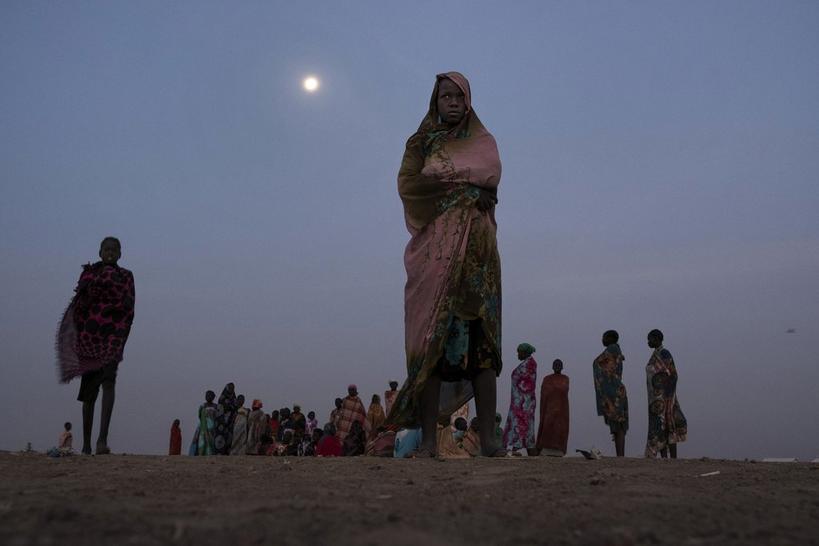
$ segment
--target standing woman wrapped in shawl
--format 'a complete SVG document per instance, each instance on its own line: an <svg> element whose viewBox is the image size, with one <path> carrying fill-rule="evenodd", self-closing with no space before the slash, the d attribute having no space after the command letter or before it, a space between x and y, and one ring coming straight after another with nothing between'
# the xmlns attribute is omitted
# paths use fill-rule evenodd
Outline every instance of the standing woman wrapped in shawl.
<svg viewBox="0 0 819 546"><path fill-rule="evenodd" d="M81 375L81 381L78 398L83 404L83 454L90 454L95 403L101 387L103 392L99 434L96 446L96 454L110 453L107 443L109 426L115 398L115 386L118 366L123 358L123 351L129 335L134 316L135 298L134 277L130 270L119 267L118 262L121 256L121 243L116 237L107 237L101 242L99 253L101 261L84 266L76 288L74 297L63 315L56 341L58 368L61 383L66 383Z"/></svg>
<svg viewBox="0 0 819 546"><path fill-rule="evenodd" d="M540 423L537 439L537 446L541 454L552 456L562 456L566 455L569 430L569 379L563 372L563 361L556 358L553 362L553 374L546 376L543 380L541 388Z"/></svg>
<svg viewBox="0 0 819 546"><path fill-rule="evenodd" d="M373 439L376 437L378 428L383 426L386 418L384 410L381 404L379 395L375 394L371 398L371 403L367 412L367 427L370 432L370 434Z"/></svg>
<svg viewBox="0 0 819 546"><path fill-rule="evenodd" d="M215 393L209 389L205 394L205 403L201 405L198 410L198 425L194 433L189 451L189 455L194 456L208 456L215 454L213 435L215 427L215 421L217 406L213 402L215 398Z"/></svg>
<svg viewBox="0 0 819 546"><path fill-rule="evenodd" d="M247 448L248 418L249 410L244 407L245 399L244 395L237 396L237 409L233 424L231 444L230 451L230 455L245 455Z"/></svg>
<svg viewBox="0 0 819 546"><path fill-rule="evenodd" d="M254 399L252 403L250 415L248 417L248 426L246 452L249 455L257 455L261 454L262 438L263 434L269 434L269 422L262 410L263 404L260 400Z"/></svg>
<svg viewBox="0 0 819 546"><path fill-rule="evenodd" d="M406 225L411 237L404 256L407 279L405 290L405 342L408 376L391 409L387 421L390 425L411 427L421 423L423 441L416 455L430 456L436 453L436 421L447 422L451 413L475 396L483 455L502 455L492 433L496 402L496 379L501 370L501 304L500 261L497 249L494 211L501 172L501 165L495 140L482 124L472 106L469 81L457 71L437 75L427 113L416 132L408 140L398 176L398 189L403 205Z"/></svg>
<svg viewBox="0 0 819 546"><path fill-rule="evenodd" d="M645 456L653 459L659 453L663 459L670 454L671 458L677 458L677 444L685 441L687 436L687 420L682 412L676 394L678 375L673 357L669 351L663 347L664 334L656 329L648 333L647 339L648 345L654 351L646 367L648 402L648 433Z"/></svg>
<svg viewBox="0 0 819 546"><path fill-rule="evenodd" d="M233 423L236 415L237 403L234 384L231 382L225 386L218 400L216 419L216 426L214 436L214 446L217 455L229 455L231 444Z"/></svg>
<svg viewBox="0 0 819 546"><path fill-rule="evenodd" d="M169 451L169 455L181 455L181 447L182 441L181 434L180 421L179 419L175 419L172 424L170 432Z"/></svg>
<svg viewBox="0 0 819 546"><path fill-rule="evenodd" d="M602 343L606 348L593 362L593 374L596 397L597 414L603 416L605 424L609 427L615 447L617 457L624 457L625 445L625 437L629 427L627 392L622 380L624 356L619 345L619 333L614 330L607 330L602 337Z"/></svg>
<svg viewBox="0 0 819 546"><path fill-rule="evenodd" d="M535 433L536 385L537 363L532 355L536 349L528 343L521 343L517 348L517 356L521 362L513 371L511 377L511 393L510 406L503 434L503 441L504 447L511 447L512 451L517 452L522 449L531 450L534 455L535 443Z"/></svg>

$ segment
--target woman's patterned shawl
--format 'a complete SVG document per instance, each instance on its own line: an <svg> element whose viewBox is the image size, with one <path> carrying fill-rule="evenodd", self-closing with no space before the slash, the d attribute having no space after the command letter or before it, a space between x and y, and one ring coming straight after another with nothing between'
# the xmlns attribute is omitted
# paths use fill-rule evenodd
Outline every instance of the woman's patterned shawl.
<svg viewBox="0 0 819 546"><path fill-rule="evenodd" d="M406 224L411 237L405 252L405 266L408 278L405 290L405 337L408 377L391 408L387 423L406 426L417 424L419 417L419 398L426 380L434 370L443 351L447 329L454 315L465 321L480 319L484 334L496 356L496 371L500 373L500 315L501 311L500 262L497 251L494 209L481 213L475 205L481 188L496 195L501 173L501 165L495 140L482 124L472 106L469 82L457 71L437 75L428 111L418 129L408 140L398 176L398 190L403 204ZM437 108L438 85L445 77L454 82L465 94L466 116L455 128L440 124ZM471 385L467 381L444 383L441 395L441 416L447 416L472 397Z"/></svg>
<svg viewBox="0 0 819 546"><path fill-rule="evenodd" d="M85 265L75 290L75 295L62 318L56 341L58 371L61 382L66 383L75 377L101 368L107 364L121 361L134 317L135 295L133 274L128 270L114 265L98 263Z"/></svg>
<svg viewBox="0 0 819 546"><path fill-rule="evenodd" d="M684 442L687 436L687 421L681 409L676 394L678 375L673 357L667 349L660 347L654 350L646 368L649 424L645 457L654 457L669 445Z"/></svg>

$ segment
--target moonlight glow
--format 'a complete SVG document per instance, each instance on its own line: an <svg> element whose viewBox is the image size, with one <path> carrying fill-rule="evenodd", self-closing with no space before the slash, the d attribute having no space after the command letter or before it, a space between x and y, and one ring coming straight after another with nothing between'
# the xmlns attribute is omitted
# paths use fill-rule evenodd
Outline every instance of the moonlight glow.
<svg viewBox="0 0 819 546"><path fill-rule="evenodd" d="M303 84L304 89L308 92L313 93L318 89L319 85L319 80L313 76L309 76L304 79Z"/></svg>

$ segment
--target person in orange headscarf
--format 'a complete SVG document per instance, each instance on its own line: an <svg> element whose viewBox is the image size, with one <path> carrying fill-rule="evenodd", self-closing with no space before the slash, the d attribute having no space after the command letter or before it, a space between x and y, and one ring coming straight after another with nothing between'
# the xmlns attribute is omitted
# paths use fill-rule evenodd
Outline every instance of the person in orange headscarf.
<svg viewBox="0 0 819 546"><path fill-rule="evenodd" d="M563 363L559 358L553 361L553 374L544 377L541 387L540 423L536 445L542 454L552 456L565 456L567 449L567 443L569 431L569 378L562 373Z"/></svg>
<svg viewBox="0 0 819 546"><path fill-rule="evenodd" d="M483 125L472 106L470 84L458 71L437 74L427 113L416 131L408 140L398 176L398 188L410 237L404 257L407 280L405 288L405 343L408 377L396 398L387 419L388 426L411 427L421 424L423 440L416 456L434 456L436 451L438 421L448 422L451 413L475 396L483 455L503 456L492 433L496 406L496 379L502 368L500 259L497 251L495 209L501 166L495 139Z"/></svg>
<svg viewBox="0 0 819 546"><path fill-rule="evenodd" d="M181 455L181 444L182 440L181 436L180 419L175 419L172 424L170 434L169 455Z"/></svg>

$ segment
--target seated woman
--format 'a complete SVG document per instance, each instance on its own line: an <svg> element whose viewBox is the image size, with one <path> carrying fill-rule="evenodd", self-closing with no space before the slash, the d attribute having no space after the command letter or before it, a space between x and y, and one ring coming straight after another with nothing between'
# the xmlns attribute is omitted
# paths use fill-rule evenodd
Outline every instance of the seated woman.
<svg viewBox="0 0 819 546"><path fill-rule="evenodd" d="M316 456L318 444L323 436L323 430L316 427L312 432L310 439L303 444L303 456Z"/></svg>
<svg viewBox="0 0 819 546"><path fill-rule="evenodd" d="M343 448L340 440L337 438L335 425L328 423L323 427L323 435L316 448L316 455L320 457L338 457L343 455Z"/></svg>
<svg viewBox="0 0 819 546"><path fill-rule="evenodd" d="M366 435L363 427L359 421L353 421L351 425L350 430L343 442L343 454L345 457L350 456L355 456L364 455L366 444Z"/></svg>
<svg viewBox="0 0 819 546"><path fill-rule="evenodd" d="M474 457L480 455L480 437L478 433L478 423L477 418L473 418L470 423L469 428L464 436L462 443L463 449L470 455Z"/></svg>

